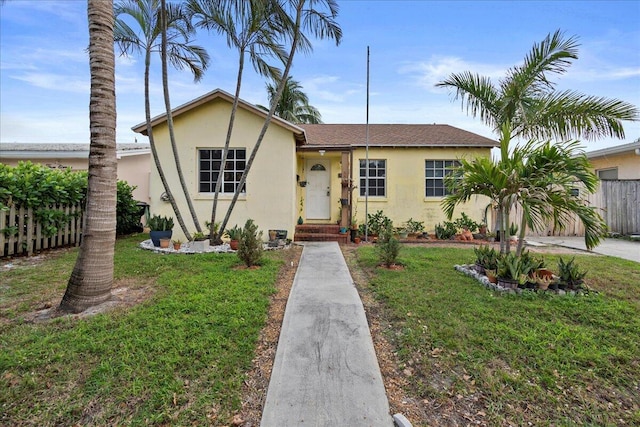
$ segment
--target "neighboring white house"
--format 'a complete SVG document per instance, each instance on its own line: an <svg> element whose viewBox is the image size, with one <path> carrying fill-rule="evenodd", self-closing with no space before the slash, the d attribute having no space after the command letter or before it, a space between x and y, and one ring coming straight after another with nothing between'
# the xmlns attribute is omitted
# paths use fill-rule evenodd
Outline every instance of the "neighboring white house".
<svg viewBox="0 0 640 427"><path fill-rule="evenodd" d="M59 144L37 143L0 143L0 162L15 167L19 161L28 161L45 165L52 168L68 168L79 171L86 171L88 167L89 144ZM117 144L117 151L118 179L126 181L131 185L136 186L133 195L136 200L147 203L149 202L149 186L151 166L151 152L149 144L137 143L131 144Z"/></svg>

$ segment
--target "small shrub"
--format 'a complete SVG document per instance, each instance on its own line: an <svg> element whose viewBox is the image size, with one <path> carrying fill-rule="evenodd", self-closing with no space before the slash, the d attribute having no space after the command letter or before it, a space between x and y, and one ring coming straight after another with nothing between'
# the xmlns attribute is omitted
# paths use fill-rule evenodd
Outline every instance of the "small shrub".
<svg viewBox="0 0 640 427"><path fill-rule="evenodd" d="M378 241L377 248L380 260L385 266L389 267L393 264L395 264L400 251L400 243L394 236L394 227L391 225L384 228L379 236Z"/></svg>
<svg viewBox="0 0 640 427"><path fill-rule="evenodd" d="M137 202L133 197L133 192L137 186L131 186L125 181L117 181L117 205L116 209L117 221L116 232L120 235L130 234L134 232L138 232L142 230L140 219L141 217L140 207L138 206Z"/></svg>
<svg viewBox="0 0 640 427"><path fill-rule="evenodd" d="M248 219L240 235L237 255L244 263L248 267L259 265L262 257L263 246L262 239L262 232L258 232L258 227L252 219Z"/></svg>
<svg viewBox="0 0 640 427"><path fill-rule="evenodd" d="M382 234L383 230L391 225L392 223L391 219L384 215L383 210L378 210L376 213L367 215L367 219L368 235L378 235Z"/></svg>
<svg viewBox="0 0 640 427"><path fill-rule="evenodd" d="M420 233L424 231L424 222L420 221L415 221L411 218L406 222L405 229L406 229L408 233Z"/></svg>
<svg viewBox="0 0 640 427"><path fill-rule="evenodd" d="M466 213L462 212L461 217L457 219L453 222L457 229L467 229L473 233L477 231L479 227L479 224L467 216Z"/></svg>
<svg viewBox="0 0 640 427"><path fill-rule="evenodd" d="M580 269L575 263L575 257L570 260L571 261L566 262L560 257L558 261L558 265L560 282L565 284L571 289L576 289L582 284L583 280L587 273L587 272Z"/></svg>
<svg viewBox="0 0 640 427"><path fill-rule="evenodd" d="M437 239L443 240L447 240L454 236L457 231L457 227L453 222L445 221L442 226L440 223L436 224L435 229L435 234Z"/></svg>

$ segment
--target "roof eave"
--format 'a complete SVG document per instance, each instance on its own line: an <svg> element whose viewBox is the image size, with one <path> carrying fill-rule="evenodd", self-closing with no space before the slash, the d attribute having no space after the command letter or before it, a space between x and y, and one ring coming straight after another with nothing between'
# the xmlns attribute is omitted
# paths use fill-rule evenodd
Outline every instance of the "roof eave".
<svg viewBox="0 0 640 427"><path fill-rule="evenodd" d="M172 116L175 117L197 107L217 98L223 99L232 104L235 98L227 92L221 89L217 89L177 107L172 110ZM303 129L287 121L276 116L272 116L271 121L293 132L295 136L296 140L300 140L306 143L305 135ZM254 113L266 119L268 112L256 106L241 99L238 99L238 106ZM147 121L134 125L131 129L135 132L148 136L147 131ZM167 114L165 113L156 116L151 119L151 126L152 128L161 123L165 122Z"/></svg>

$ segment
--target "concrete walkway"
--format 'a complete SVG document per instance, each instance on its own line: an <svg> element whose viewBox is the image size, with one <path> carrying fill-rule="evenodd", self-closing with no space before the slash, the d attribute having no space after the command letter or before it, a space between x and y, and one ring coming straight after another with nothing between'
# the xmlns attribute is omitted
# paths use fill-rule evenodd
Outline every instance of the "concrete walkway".
<svg viewBox="0 0 640 427"><path fill-rule="evenodd" d="M640 242L620 239L604 238L599 245L592 250L593 253L617 257L633 261L640 263ZM532 236L526 238L526 242L533 244L539 243L543 244L560 246L587 251L583 237L549 236Z"/></svg>
<svg viewBox="0 0 640 427"><path fill-rule="evenodd" d="M311 426L391 427L393 423L363 306L337 242L319 243L305 243L286 309L261 422L261 427Z"/></svg>

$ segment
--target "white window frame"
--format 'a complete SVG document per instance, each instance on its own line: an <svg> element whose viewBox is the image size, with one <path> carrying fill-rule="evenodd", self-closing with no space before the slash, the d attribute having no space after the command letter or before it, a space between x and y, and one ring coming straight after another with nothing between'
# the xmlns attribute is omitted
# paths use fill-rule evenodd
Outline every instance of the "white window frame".
<svg viewBox="0 0 640 427"><path fill-rule="evenodd" d="M365 197L367 188L366 184L367 178L366 172L369 168L369 184L368 188L369 192L369 197L386 197L387 171L387 163L386 159L368 159L369 164L367 169L366 165L367 159L359 159L359 191L360 197Z"/></svg>
<svg viewBox="0 0 640 427"><path fill-rule="evenodd" d="M444 177L452 173L454 168L459 166L460 164L459 160L445 159L425 159L425 191L424 193L426 198L434 198L443 197L450 193L447 189L444 182ZM429 194L429 190L432 190L432 194Z"/></svg>

